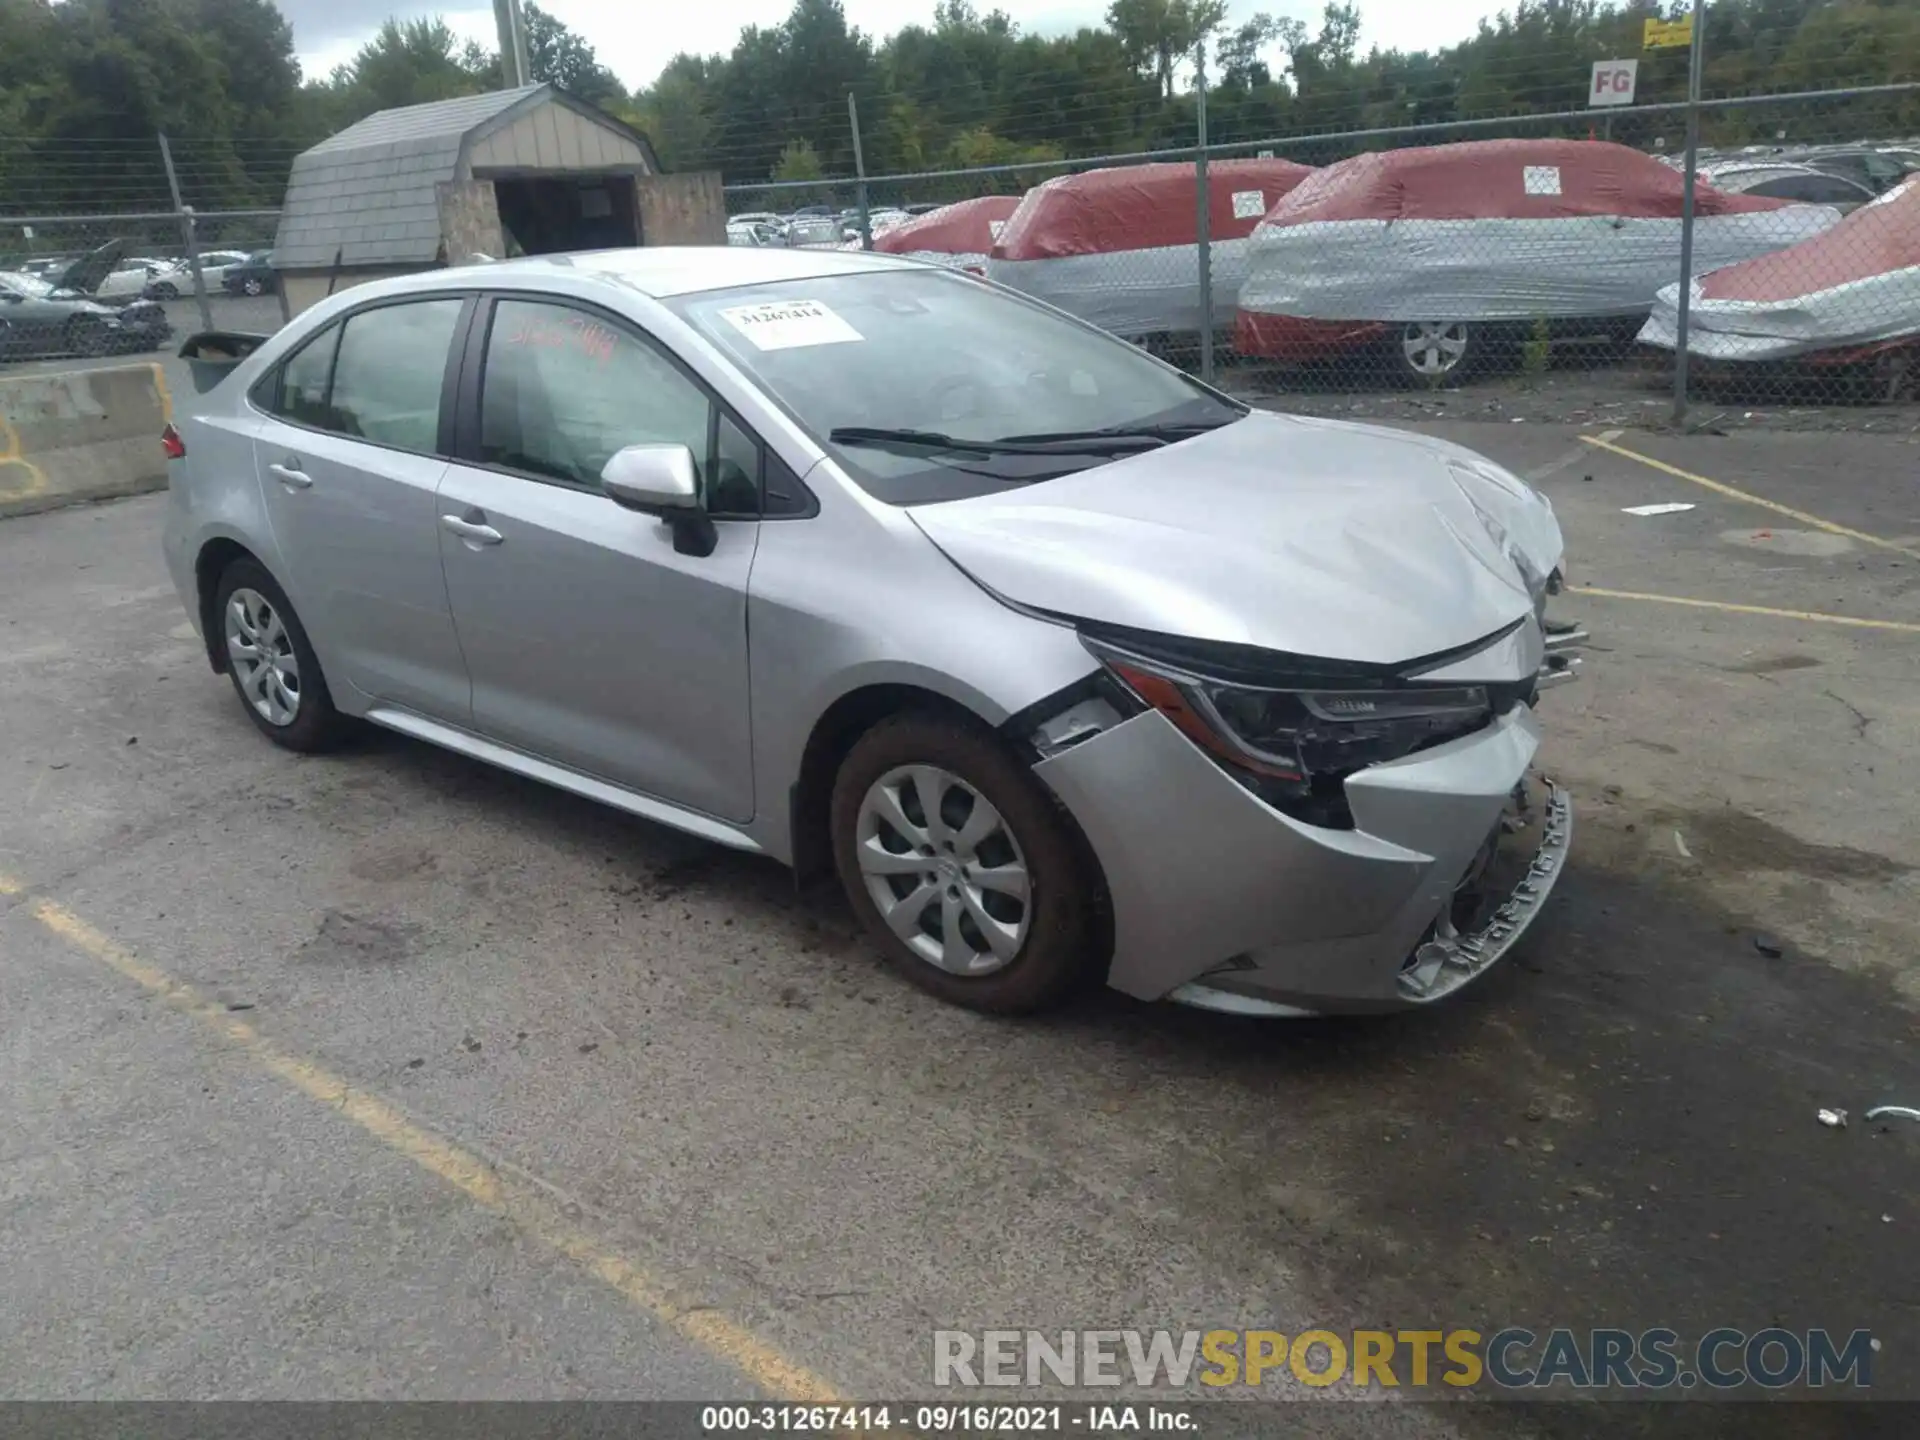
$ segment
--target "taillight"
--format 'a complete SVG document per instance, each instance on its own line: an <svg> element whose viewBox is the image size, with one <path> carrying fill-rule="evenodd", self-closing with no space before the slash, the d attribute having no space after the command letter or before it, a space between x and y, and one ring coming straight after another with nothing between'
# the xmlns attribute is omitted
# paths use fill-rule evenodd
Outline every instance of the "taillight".
<svg viewBox="0 0 1920 1440"><path fill-rule="evenodd" d="M187 452L184 441L176 427L170 423L164 427L161 438L164 452L168 460L185 459Z"/></svg>

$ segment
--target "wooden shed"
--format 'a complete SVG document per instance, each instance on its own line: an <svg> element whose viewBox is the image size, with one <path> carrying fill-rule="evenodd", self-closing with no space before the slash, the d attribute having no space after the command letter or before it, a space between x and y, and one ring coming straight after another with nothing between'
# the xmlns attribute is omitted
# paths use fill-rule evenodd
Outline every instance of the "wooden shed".
<svg viewBox="0 0 1920 1440"><path fill-rule="evenodd" d="M724 242L724 210L717 174L663 178L649 142L622 121L548 84L380 111L302 153L293 166L272 256L292 312L297 313L335 290L368 280L472 260L634 245Z"/></svg>

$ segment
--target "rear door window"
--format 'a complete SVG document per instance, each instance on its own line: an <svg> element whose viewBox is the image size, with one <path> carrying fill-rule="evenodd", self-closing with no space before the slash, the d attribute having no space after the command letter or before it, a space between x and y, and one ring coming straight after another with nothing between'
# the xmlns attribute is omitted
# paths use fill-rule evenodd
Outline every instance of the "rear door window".
<svg viewBox="0 0 1920 1440"><path fill-rule="evenodd" d="M431 454L438 450L442 390L450 346L464 303L456 297L376 307L347 318L335 363L329 405L335 428L347 435L406 450Z"/></svg>
<svg viewBox="0 0 1920 1440"><path fill-rule="evenodd" d="M332 429L327 410L327 393L341 328L336 324L326 328L293 354L256 394L256 402L272 413L295 424L322 429Z"/></svg>
<svg viewBox="0 0 1920 1440"><path fill-rule="evenodd" d="M464 301L451 297L373 307L327 327L290 356L254 393L255 404L292 423L423 454L439 454L441 400L450 347Z"/></svg>

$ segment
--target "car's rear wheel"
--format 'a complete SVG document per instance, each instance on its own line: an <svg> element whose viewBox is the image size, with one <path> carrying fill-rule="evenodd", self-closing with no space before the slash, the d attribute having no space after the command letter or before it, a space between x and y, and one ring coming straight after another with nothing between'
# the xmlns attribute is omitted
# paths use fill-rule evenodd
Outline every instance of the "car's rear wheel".
<svg viewBox="0 0 1920 1440"><path fill-rule="evenodd" d="M249 719L273 742L292 750L310 753L332 748L346 732L346 720L335 709L321 667L303 627L278 583L256 561L236 560L223 572L216 593L215 615L230 677Z"/></svg>
<svg viewBox="0 0 1920 1440"><path fill-rule="evenodd" d="M1456 379L1468 372L1477 357L1481 340L1475 328L1463 322L1428 321L1409 323L1396 327L1392 333L1392 354L1403 377L1414 383L1433 385Z"/></svg>
<svg viewBox="0 0 1920 1440"><path fill-rule="evenodd" d="M852 905L889 958L909 980L948 1001L990 1013L1029 1013L1060 1002L1080 984L1094 962L1093 887L1081 849L1057 803L998 739L981 727L933 713L907 713L883 721L858 740L840 767L831 802L831 836L837 871Z"/></svg>

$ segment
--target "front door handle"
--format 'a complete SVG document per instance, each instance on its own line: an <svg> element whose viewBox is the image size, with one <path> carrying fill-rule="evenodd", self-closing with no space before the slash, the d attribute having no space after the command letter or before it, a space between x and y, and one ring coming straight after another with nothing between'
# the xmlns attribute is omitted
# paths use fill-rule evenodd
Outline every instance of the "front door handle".
<svg viewBox="0 0 1920 1440"><path fill-rule="evenodd" d="M490 546L502 543L504 537L494 527L470 521L456 515L448 514L442 516L442 524L444 528L474 546Z"/></svg>
<svg viewBox="0 0 1920 1440"><path fill-rule="evenodd" d="M269 465L269 471L285 486L291 490L304 490L313 484L312 478L298 467L298 461L290 457L286 462L277 462Z"/></svg>

